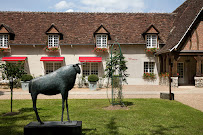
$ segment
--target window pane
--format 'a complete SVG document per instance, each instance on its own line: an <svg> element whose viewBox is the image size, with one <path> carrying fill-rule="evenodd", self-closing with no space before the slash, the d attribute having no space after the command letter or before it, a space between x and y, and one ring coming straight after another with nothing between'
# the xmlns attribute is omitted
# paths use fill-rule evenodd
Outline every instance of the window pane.
<svg viewBox="0 0 203 135"><path fill-rule="evenodd" d="M96 42L97 47L101 47L102 39L101 41L102 36L101 35L97 35Z"/></svg>
<svg viewBox="0 0 203 135"><path fill-rule="evenodd" d="M107 46L107 35L97 35L96 42L97 47L100 48L106 48Z"/></svg>
<svg viewBox="0 0 203 135"><path fill-rule="evenodd" d="M179 78L183 78L184 76L183 69L184 71L183 67L184 69L183 63L178 63L177 71L179 74Z"/></svg>
<svg viewBox="0 0 203 135"><path fill-rule="evenodd" d="M4 47L7 47L8 41L8 35L3 35L4 37Z"/></svg>
<svg viewBox="0 0 203 135"><path fill-rule="evenodd" d="M46 74L48 74L54 71L53 68L53 63L46 63Z"/></svg>
<svg viewBox="0 0 203 135"><path fill-rule="evenodd" d="M144 72L147 73L148 71L148 62L144 62Z"/></svg>
<svg viewBox="0 0 203 135"><path fill-rule="evenodd" d="M54 71L62 67L62 63L54 63Z"/></svg>
<svg viewBox="0 0 203 135"><path fill-rule="evenodd" d="M7 47L8 47L8 35L0 35L0 47L4 47L2 48Z"/></svg>
<svg viewBox="0 0 203 135"><path fill-rule="evenodd" d="M157 45L157 36L156 35L152 35L152 47L156 47Z"/></svg>
<svg viewBox="0 0 203 135"><path fill-rule="evenodd" d="M147 35L146 44L147 48L156 48L157 46L157 35Z"/></svg>
<svg viewBox="0 0 203 135"><path fill-rule="evenodd" d="M95 74L98 75L98 63L85 63L85 65L83 65L83 77L88 76L91 74Z"/></svg>
<svg viewBox="0 0 203 135"><path fill-rule="evenodd" d="M53 45L52 40L52 35L48 35L48 47L52 47L52 43Z"/></svg>
<svg viewBox="0 0 203 135"><path fill-rule="evenodd" d="M98 63L91 63L91 74L99 75L98 74Z"/></svg>
<svg viewBox="0 0 203 135"><path fill-rule="evenodd" d="M85 65L83 65L83 77L91 75L90 74L90 63L85 63Z"/></svg>
<svg viewBox="0 0 203 135"><path fill-rule="evenodd" d="M102 47L105 48L107 47L107 35L102 35Z"/></svg>
<svg viewBox="0 0 203 135"><path fill-rule="evenodd" d="M62 67L62 63L45 63L46 73L47 74L52 72Z"/></svg>
<svg viewBox="0 0 203 135"><path fill-rule="evenodd" d="M0 35L0 47L3 47L3 35Z"/></svg>
<svg viewBox="0 0 203 135"><path fill-rule="evenodd" d="M58 47L59 45L59 35L48 35L48 47Z"/></svg>
<svg viewBox="0 0 203 135"><path fill-rule="evenodd" d="M58 35L54 35L54 47L58 47L59 41L59 36Z"/></svg>
<svg viewBox="0 0 203 135"><path fill-rule="evenodd" d="M144 72L147 73L154 73L154 69L155 63L153 62L144 62Z"/></svg>

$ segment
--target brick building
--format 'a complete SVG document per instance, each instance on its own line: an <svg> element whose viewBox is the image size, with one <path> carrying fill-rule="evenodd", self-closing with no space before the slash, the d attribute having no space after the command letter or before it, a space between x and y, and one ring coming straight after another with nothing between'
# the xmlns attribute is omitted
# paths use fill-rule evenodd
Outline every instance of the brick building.
<svg viewBox="0 0 203 135"><path fill-rule="evenodd" d="M184 85L192 85L203 86L203 68L202 64L203 58L203 32L202 10L203 4L202 0L187 0L172 13L78 13L36 12L0 12L0 54L1 62L8 62L25 61L25 69L28 74L32 74L36 77L49 73L59 68L64 65L72 64L80 62L87 62L81 67L82 71L82 76L87 76L91 74L96 74L101 77L106 73L104 72L106 61L109 57L109 51L98 52L97 48L108 50L117 40L121 46L123 54L126 57L129 77L127 78L129 85L153 85L166 84L166 80L159 76L160 72L166 75L169 71L169 65L172 65L173 81L173 86ZM144 73L153 73L157 79L143 79ZM168 64L170 60L173 64Z"/></svg>

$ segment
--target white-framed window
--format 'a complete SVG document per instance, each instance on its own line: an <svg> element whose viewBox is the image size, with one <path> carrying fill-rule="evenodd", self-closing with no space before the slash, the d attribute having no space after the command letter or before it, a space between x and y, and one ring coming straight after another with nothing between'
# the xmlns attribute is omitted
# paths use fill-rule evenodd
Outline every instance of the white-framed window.
<svg viewBox="0 0 203 135"><path fill-rule="evenodd" d="M60 62L46 62L45 65L45 74L48 74L62 67L62 63Z"/></svg>
<svg viewBox="0 0 203 135"><path fill-rule="evenodd" d="M50 48L55 47L59 47L59 35L48 35L48 47Z"/></svg>
<svg viewBox="0 0 203 135"><path fill-rule="evenodd" d="M0 35L0 48L8 48L8 35Z"/></svg>
<svg viewBox="0 0 203 135"><path fill-rule="evenodd" d="M144 62L144 73L154 73L155 62Z"/></svg>
<svg viewBox="0 0 203 135"><path fill-rule="evenodd" d="M97 48L107 48L107 39L108 39L106 34L100 34L96 35L96 44Z"/></svg>
<svg viewBox="0 0 203 135"><path fill-rule="evenodd" d="M158 47L157 42L157 35L153 34L147 34L146 37L146 44L147 48L157 48Z"/></svg>
<svg viewBox="0 0 203 135"><path fill-rule="evenodd" d="M98 75L98 63L94 62L92 63L85 63L82 68L83 70L83 77L88 76L92 74Z"/></svg>

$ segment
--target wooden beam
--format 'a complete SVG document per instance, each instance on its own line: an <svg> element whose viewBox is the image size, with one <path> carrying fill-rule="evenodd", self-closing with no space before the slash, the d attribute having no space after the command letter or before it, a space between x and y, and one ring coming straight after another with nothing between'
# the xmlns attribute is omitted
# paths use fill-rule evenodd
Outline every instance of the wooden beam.
<svg viewBox="0 0 203 135"><path fill-rule="evenodd" d="M182 56L199 56L197 55L202 56L203 56L203 52L195 52L197 53L193 52L188 52L190 53L186 52L181 53L178 55Z"/></svg>
<svg viewBox="0 0 203 135"><path fill-rule="evenodd" d="M194 57L196 60L197 61L196 66L196 77L201 77L201 61L203 57L201 56L198 56Z"/></svg>

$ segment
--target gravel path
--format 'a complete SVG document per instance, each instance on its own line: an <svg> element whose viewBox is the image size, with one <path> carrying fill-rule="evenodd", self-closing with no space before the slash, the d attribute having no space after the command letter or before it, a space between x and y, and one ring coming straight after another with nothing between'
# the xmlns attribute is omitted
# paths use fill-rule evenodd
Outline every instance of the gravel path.
<svg viewBox="0 0 203 135"><path fill-rule="evenodd" d="M203 111L203 88L187 87L182 87L178 88L172 88L172 91L175 95L175 100L176 100L182 103L190 106L199 110ZM124 86L123 91L124 98L160 98L160 92L163 92L168 93L168 87L166 86L143 86L128 85ZM106 99L107 97L107 92L108 94L108 98L111 98L111 88L107 89L97 89L96 91L92 91L87 88L83 88L77 89L79 88L73 88L69 93L69 99ZM14 89L13 99L31 99L31 97L28 91L24 91L20 89ZM10 90L8 89L0 89L0 100L6 99L10 99ZM60 94L52 96L48 96L39 94L38 99L61 99L61 95Z"/></svg>

